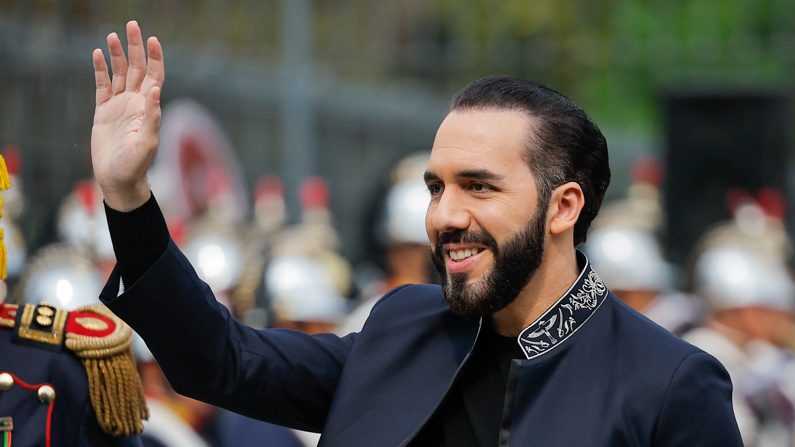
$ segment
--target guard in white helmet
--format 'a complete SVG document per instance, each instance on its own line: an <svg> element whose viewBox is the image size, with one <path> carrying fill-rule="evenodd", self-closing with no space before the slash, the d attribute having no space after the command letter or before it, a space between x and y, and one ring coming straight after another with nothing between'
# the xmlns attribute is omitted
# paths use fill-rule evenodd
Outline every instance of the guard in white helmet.
<svg viewBox="0 0 795 447"><path fill-rule="evenodd" d="M377 234L385 249L387 278L383 292L404 284L418 284L431 282L430 250L425 225L425 221L430 195L422 176L431 154L427 152L418 152L405 157L392 169L391 185L384 204L383 212Z"/></svg>
<svg viewBox="0 0 795 447"><path fill-rule="evenodd" d="M342 335L361 330L373 306L384 293L396 287L406 284L432 283L430 274L431 270L430 251L425 225L425 219L430 197L429 193L422 176L430 155L426 152L418 152L405 157L391 171L390 184L376 228L376 236L383 250L386 271L383 279L373 284L364 291L362 302L357 307L340 327L337 332Z"/></svg>
<svg viewBox="0 0 795 447"><path fill-rule="evenodd" d="M289 429L248 418L179 394L171 387L162 370L141 338L136 338L134 345L138 367L151 415L150 420L146 423L141 439L144 447L231 447L241 445L265 445L277 447L304 447L294 433ZM250 307L250 303L241 303L236 297L244 271L244 262L247 255L243 242L230 223L209 214L193 223L182 246L185 253L199 276L236 318L241 319Z"/></svg>
<svg viewBox="0 0 795 447"><path fill-rule="evenodd" d="M704 325L685 334L684 339L717 357L731 374L734 387L734 410L746 447L792 446L795 441L793 414L795 398L793 394L795 364L792 354L781 347L791 342L795 333L795 286L787 269L779 260L741 246L717 245L703 251L696 260L691 273L694 291L708 303L712 313Z"/></svg>
<svg viewBox="0 0 795 447"><path fill-rule="evenodd" d="M285 254L275 257L269 262L264 275L264 281L266 292L270 300L273 317L272 326L298 330L311 334L327 332L333 332L336 326L347 314L347 301L334 285L333 273L319 258L302 255Z"/></svg>
<svg viewBox="0 0 795 447"><path fill-rule="evenodd" d="M425 231L425 216L429 199L427 187L419 176L415 179L406 179L394 185L390 190L387 196L381 236L383 242L386 248L386 257L388 273L387 289L410 283L429 283L429 248Z"/></svg>
<svg viewBox="0 0 795 447"><path fill-rule="evenodd" d="M657 239L645 229L633 228L621 225L612 225L598 228L592 232L583 248L589 259L600 272L605 284L625 303L675 334L680 335L699 324L705 315L705 307L702 302L691 295L675 290L674 273L672 266L664 260Z"/></svg>
<svg viewBox="0 0 795 447"><path fill-rule="evenodd" d="M282 253L272 257L265 270L263 281L266 296L270 303L271 327L276 328L296 330L310 334L317 334L334 332L339 324L344 320L348 312L348 300L341 295L338 285L340 279L335 277L339 271L329 260L337 257L325 257L321 252L310 255L303 253ZM285 429L290 431L300 446L313 447L319 443L319 434L299 430Z"/></svg>
<svg viewBox="0 0 795 447"><path fill-rule="evenodd" d="M102 280L89 260L81 256L77 248L58 246L45 249L29 263L13 296L19 299L18 303L6 302L0 297L0 446L112 446L125 447L140 446L139 434L148 413L130 349L132 330L97 300ZM6 251L0 230L0 283L6 276ZM8 189L10 179L0 156L0 190Z"/></svg>
<svg viewBox="0 0 795 447"><path fill-rule="evenodd" d="M187 226L185 238L180 245L198 275L211 289L219 301L228 309L236 320L249 321L256 304L254 290L262 281L263 258L269 251L270 238L281 229L282 218L265 222L258 218L247 232L237 218L226 214L237 206L222 183L218 189L208 188L208 203L200 215L193 215ZM171 387L162 370L140 339L137 351L139 370L153 418L146 426L142 439L144 447L180 447L186 445L221 447L236 447L242 445L266 445L276 447L306 447L292 430L252 419L179 394ZM255 206L267 208L271 212L282 207L281 194L271 183L258 197ZM208 175L204 180L213 183L212 176ZM255 281L251 281L251 275L256 275ZM180 197L171 197L177 202Z"/></svg>
<svg viewBox="0 0 795 447"><path fill-rule="evenodd" d="M195 267L199 277L209 285L220 301L230 309L235 315L239 316L233 304L232 296L243 271L244 252L241 240L235 236L233 231L227 227L216 227L212 229L208 229L189 236L183 247L185 254Z"/></svg>

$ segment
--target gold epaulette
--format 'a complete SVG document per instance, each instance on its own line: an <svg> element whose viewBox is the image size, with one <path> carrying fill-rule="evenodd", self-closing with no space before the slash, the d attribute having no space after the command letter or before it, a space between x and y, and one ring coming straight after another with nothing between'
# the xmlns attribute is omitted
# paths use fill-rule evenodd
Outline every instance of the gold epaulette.
<svg viewBox="0 0 795 447"><path fill-rule="evenodd" d="M51 305L44 303L37 305L26 304L21 308L15 305L0 303L0 327L14 328L15 341L24 344L32 344L44 349L61 350L64 346L79 357L86 369L91 402L101 428L107 433L114 436L128 436L141 433L143 426L142 420L149 418L140 378L137 372L132 347L132 329L102 304L82 307L72 312L57 309Z"/></svg>
<svg viewBox="0 0 795 447"><path fill-rule="evenodd" d="M148 419L148 412L140 378L137 372L132 346L133 334L131 328L103 305L98 304L82 307L70 313L66 328L66 347L80 357L87 371L91 401L96 413L100 427L106 432L115 436L127 436L141 433L143 426L142 420Z"/></svg>

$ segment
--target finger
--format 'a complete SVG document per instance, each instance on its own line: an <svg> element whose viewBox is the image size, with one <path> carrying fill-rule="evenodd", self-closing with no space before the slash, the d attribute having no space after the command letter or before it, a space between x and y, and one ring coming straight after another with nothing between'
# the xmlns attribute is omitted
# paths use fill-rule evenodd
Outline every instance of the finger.
<svg viewBox="0 0 795 447"><path fill-rule="evenodd" d="M165 75L163 54L161 45L156 37L153 36L148 39L147 44L149 57L146 76L141 87L142 91L147 91L155 86L162 87Z"/></svg>
<svg viewBox="0 0 795 447"><path fill-rule="evenodd" d="M123 92L125 88L125 81L127 70L127 62L122 47L121 43L116 33L111 33L107 38L109 48L112 72L112 93L117 94Z"/></svg>
<svg viewBox="0 0 795 447"><path fill-rule="evenodd" d="M139 137L143 148L156 151L159 141L159 135L161 118L160 97L161 89L155 85L146 95L144 115L139 133ZM153 157L154 153L149 155Z"/></svg>
<svg viewBox="0 0 795 447"><path fill-rule="evenodd" d="M126 81L126 90L137 91L141 88L141 83L146 73L146 61L142 38L140 29L136 21L130 21L127 25L128 52L129 64Z"/></svg>
<svg viewBox="0 0 795 447"><path fill-rule="evenodd" d="M105 59L104 55L101 49L95 49L92 55L95 73L96 93L96 105L98 106L105 102L112 96L111 83L108 72L108 68Z"/></svg>

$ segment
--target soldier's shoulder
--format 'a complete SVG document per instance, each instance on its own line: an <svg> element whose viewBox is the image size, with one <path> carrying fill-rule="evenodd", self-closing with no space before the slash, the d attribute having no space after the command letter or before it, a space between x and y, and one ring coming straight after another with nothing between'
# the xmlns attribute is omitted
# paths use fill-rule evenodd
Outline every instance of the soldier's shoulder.
<svg viewBox="0 0 795 447"><path fill-rule="evenodd" d="M102 305L89 306L68 312L45 303L37 305L18 305L0 303L0 417L7 429L16 431L18 436L38 436L46 426L53 426L52 436L59 437L59 430L72 433L83 432L82 424L90 424L100 436L107 435L120 438L140 433L147 411L131 348L132 330ZM92 413L95 417L85 418L85 412Z"/></svg>

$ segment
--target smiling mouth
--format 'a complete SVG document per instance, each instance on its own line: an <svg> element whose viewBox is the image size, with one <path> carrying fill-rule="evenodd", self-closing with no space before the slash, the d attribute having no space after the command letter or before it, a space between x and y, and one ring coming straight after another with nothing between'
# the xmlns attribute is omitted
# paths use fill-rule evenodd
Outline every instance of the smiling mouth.
<svg viewBox="0 0 795 447"><path fill-rule="evenodd" d="M451 260L455 262L459 262L463 260L478 254L481 250L477 248L471 248L473 249L468 249L449 251L448 254Z"/></svg>

